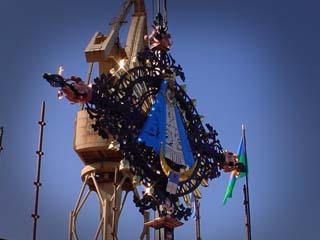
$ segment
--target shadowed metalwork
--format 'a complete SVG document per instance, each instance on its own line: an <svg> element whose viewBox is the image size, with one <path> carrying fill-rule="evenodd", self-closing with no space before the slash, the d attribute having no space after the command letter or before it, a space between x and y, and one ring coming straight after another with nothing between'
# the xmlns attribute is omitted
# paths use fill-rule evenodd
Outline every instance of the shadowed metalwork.
<svg viewBox="0 0 320 240"><path fill-rule="evenodd" d="M87 109L91 118L95 120L92 126L94 130L98 132L101 137L107 138L111 135L120 145L120 150L125 158L129 161L132 171L141 178L143 184L153 189L153 194L145 194L141 200L134 199L136 206L140 208L141 212L148 209L158 209L168 198L172 208L169 216L179 219L188 217L191 213L190 209L179 203L179 198L194 191L200 185L202 181L219 177L219 166L224 160L221 146L217 137L217 132L208 124L204 127L193 102L175 79L179 76L183 81L185 78L181 66L177 64L167 50L161 47L147 48L138 55L140 66L127 71L119 78L110 74L101 76L95 79L92 88L92 99L87 105ZM147 117L149 111L160 88L161 82L169 78L173 79L171 86L176 103L183 118L183 122L196 164L194 172L186 180L179 183L176 194L169 194L166 190L168 179L161 166L159 156L153 149L138 141L138 137ZM171 161L167 161L171 168L178 172L182 170L181 166ZM169 211L160 209L160 215L167 215Z"/></svg>

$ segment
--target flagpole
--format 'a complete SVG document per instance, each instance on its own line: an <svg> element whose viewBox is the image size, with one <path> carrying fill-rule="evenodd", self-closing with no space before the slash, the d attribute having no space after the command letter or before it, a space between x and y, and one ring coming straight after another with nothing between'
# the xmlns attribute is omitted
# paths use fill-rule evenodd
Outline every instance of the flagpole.
<svg viewBox="0 0 320 240"><path fill-rule="evenodd" d="M246 230L247 240L251 240L251 232L250 217L248 204L248 200L247 189L246 184L243 185L244 201L243 203L245 207L245 224Z"/></svg>
<svg viewBox="0 0 320 240"><path fill-rule="evenodd" d="M246 219L246 223L245 223L247 234L247 240L251 240L251 221L250 208L249 189L248 169L247 157L246 144L245 128L243 124L242 125L242 134L244 147L245 151L246 167L246 173L245 177L246 179L246 183L243 187L244 196L244 200Z"/></svg>

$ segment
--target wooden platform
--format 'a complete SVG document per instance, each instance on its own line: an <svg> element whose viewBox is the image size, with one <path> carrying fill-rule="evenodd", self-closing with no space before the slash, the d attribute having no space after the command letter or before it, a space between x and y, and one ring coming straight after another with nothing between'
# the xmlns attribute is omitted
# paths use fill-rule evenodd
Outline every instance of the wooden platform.
<svg viewBox="0 0 320 240"><path fill-rule="evenodd" d="M168 228L173 229L182 225L183 225L183 223L175 219L168 217L164 217L160 218L157 218L151 221L145 223L145 226L150 227L152 227L156 229L163 228Z"/></svg>

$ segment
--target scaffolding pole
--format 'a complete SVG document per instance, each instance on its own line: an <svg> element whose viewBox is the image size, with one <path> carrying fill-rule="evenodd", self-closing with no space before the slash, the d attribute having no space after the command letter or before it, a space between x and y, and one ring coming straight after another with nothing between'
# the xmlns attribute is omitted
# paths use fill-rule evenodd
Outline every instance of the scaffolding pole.
<svg viewBox="0 0 320 240"><path fill-rule="evenodd" d="M43 100L41 108L40 121L38 122L39 126L39 127L38 150L36 151L37 157L37 162L36 179L34 183L35 189L34 211L31 215L34 221L33 222L33 235L32 239L35 240L37 239L37 224L39 217L40 217L38 213L39 199L39 193L41 184L40 180L41 166L41 161L43 154L44 154L42 150L43 138L43 131L45 124L44 120L45 112L45 103Z"/></svg>

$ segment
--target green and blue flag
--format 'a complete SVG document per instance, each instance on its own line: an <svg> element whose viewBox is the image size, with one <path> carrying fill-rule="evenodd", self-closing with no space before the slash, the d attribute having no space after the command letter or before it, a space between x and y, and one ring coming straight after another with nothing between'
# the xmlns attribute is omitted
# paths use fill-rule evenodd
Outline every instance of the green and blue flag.
<svg viewBox="0 0 320 240"><path fill-rule="evenodd" d="M248 170L247 157L245 140L245 136L243 136L240 143L237 154L239 163L242 163L245 167L246 171L244 172L238 172L237 170L233 170L231 173L229 181L225 195L223 201L223 205L225 205L228 199L232 197L233 188L234 188L237 178L241 178L245 176L248 174Z"/></svg>

